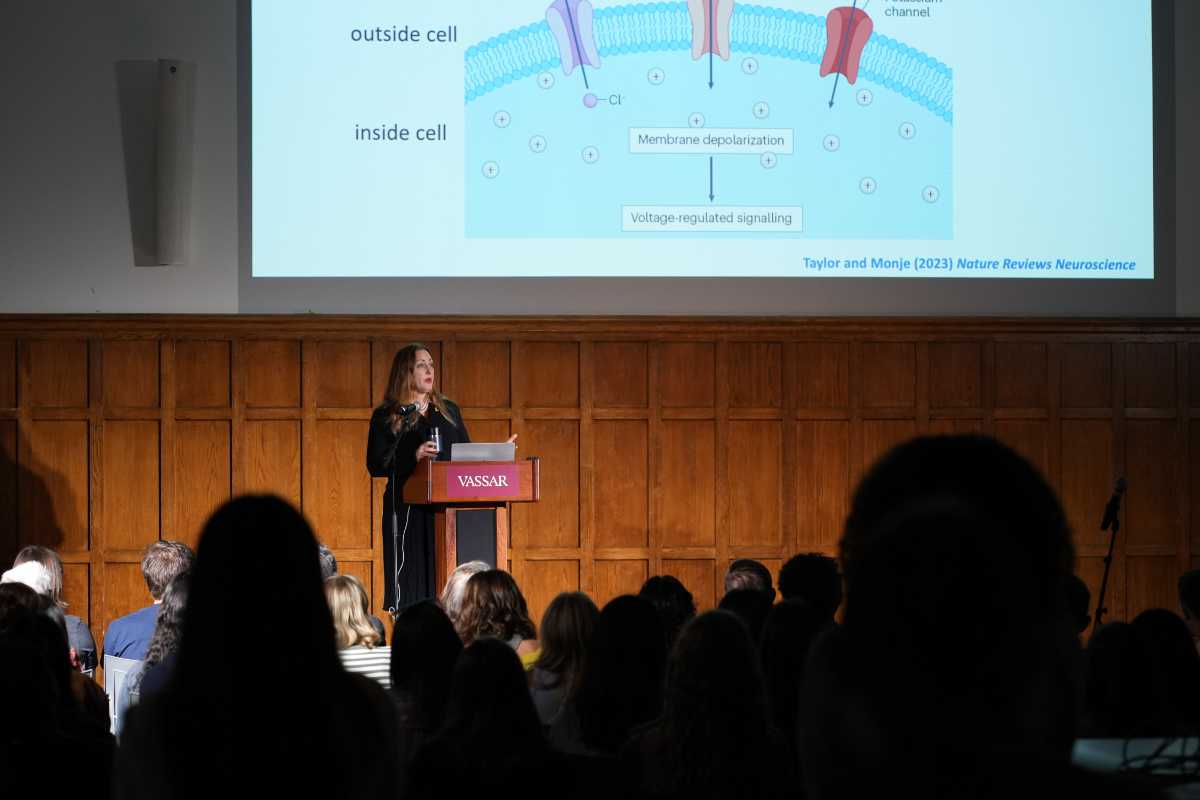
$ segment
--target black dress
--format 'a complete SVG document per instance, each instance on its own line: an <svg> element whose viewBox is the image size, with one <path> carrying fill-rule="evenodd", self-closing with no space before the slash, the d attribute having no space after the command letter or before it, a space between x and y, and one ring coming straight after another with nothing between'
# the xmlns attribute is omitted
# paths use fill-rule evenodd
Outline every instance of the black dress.
<svg viewBox="0 0 1200 800"><path fill-rule="evenodd" d="M469 436L457 405L447 401L448 411L457 419L457 423L451 422L430 404L425 416L418 416L415 425L405 428L398 434L392 433L385 408L376 408L371 418L367 447L367 468L372 477L388 477L384 498L382 533L384 557L384 608L397 612L410 604L435 597L439 588L435 584L434 514L430 506L405 504L402 497L403 484L416 469L415 452L421 444L429 439L431 427L439 427L442 447L437 460L449 460L451 445L457 442L470 442Z"/></svg>

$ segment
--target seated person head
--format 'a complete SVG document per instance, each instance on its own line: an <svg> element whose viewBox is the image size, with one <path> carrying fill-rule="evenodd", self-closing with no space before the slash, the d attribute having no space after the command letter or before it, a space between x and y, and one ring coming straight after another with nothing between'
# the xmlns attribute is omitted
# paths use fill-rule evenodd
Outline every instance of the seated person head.
<svg viewBox="0 0 1200 800"><path fill-rule="evenodd" d="M751 589L736 589L726 593L719 604L719 609L730 612L742 621L746 628L752 642L758 643L767 617L772 607L771 598L762 592Z"/></svg>
<svg viewBox="0 0 1200 800"><path fill-rule="evenodd" d="M333 620L335 635L339 649L357 646L374 647L379 641L379 635L369 621L369 601L365 588L353 575L336 575L324 580L324 590Z"/></svg>
<svg viewBox="0 0 1200 800"><path fill-rule="evenodd" d="M61 559L55 550L39 545L29 545L22 548L18 553L13 563L14 567L30 562L40 563L48 572L50 579L48 590L49 596L62 607L66 605L61 598L63 586L63 567Z"/></svg>
<svg viewBox="0 0 1200 800"><path fill-rule="evenodd" d="M338 574L338 566L334 552L323 543L318 543L318 555L320 562L322 579L326 580Z"/></svg>
<svg viewBox="0 0 1200 800"><path fill-rule="evenodd" d="M648 600L654 607L662 622L666 636L668 648L674 642L683 625L695 616L696 608L692 594L687 589L678 579L670 575L651 576L639 590L639 596Z"/></svg>
<svg viewBox="0 0 1200 800"><path fill-rule="evenodd" d="M801 600L807 605L832 620L843 598L842 578L835 559L820 553L808 553L795 556L788 560L781 569L779 579L779 592L785 600Z"/></svg>
<svg viewBox="0 0 1200 800"><path fill-rule="evenodd" d="M752 559L736 559L730 565L724 579L724 587L726 593L739 589L747 589L766 594L773 603L775 596L775 591L770 571L762 563Z"/></svg>
<svg viewBox="0 0 1200 800"><path fill-rule="evenodd" d="M159 602L170 583L180 574L190 569L194 559L194 555L190 547L178 541L162 540L153 543L146 548L141 563L141 570L149 592L155 602Z"/></svg>
<svg viewBox="0 0 1200 800"><path fill-rule="evenodd" d="M439 599L440 604L452 623L457 624L457 620L461 612L463 597L467 583L473 575L492 569L485 561L476 560L457 565L448 577Z"/></svg>
<svg viewBox="0 0 1200 800"><path fill-rule="evenodd" d="M1066 580L1073 568L1073 550L1062 508L1049 486L1025 460L994 440L979 436L923 437L898 446L871 469L856 491L840 545L847 586L843 628L827 631L813 647L803 690L802 750L813 796L827 797L883 789L890 774L945 778L948 769L966 781L984 780L989 771L979 765L1006 758L1066 763L1074 734L1074 666L1078 643L1065 599Z"/></svg>

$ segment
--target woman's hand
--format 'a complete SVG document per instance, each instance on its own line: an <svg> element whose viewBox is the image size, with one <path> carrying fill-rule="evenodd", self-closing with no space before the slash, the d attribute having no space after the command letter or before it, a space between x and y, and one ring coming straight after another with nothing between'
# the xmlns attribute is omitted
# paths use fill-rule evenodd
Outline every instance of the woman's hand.
<svg viewBox="0 0 1200 800"><path fill-rule="evenodd" d="M514 445L517 438L518 438L518 434L512 434L506 441L506 443L514 443Z"/></svg>
<svg viewBox="0 0 1200 800"><path fill-rule="evenodd" d="M425 441L415 450L415 458L417 462L426 459L435 459L438 454L438 450L432 441Z"/></svg>

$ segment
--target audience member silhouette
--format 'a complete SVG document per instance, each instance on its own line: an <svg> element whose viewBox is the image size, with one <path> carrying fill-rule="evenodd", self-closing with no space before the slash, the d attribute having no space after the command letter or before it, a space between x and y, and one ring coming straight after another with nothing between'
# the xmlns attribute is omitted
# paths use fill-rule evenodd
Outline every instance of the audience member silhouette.
<svg viewBox="0 0 1200 800"><path fill-rule="evenodd" d="M770 721L759 657L743 622L731 612L715 611L700 615L683 629L671 653L666 675L664 705L661 717L635 736L625 754L634 761L640 796L651 798L790 798L796 789L792 754Z"/></svg>
<svg viewBox="0 0 1200 800"><path fill-rule="evenodd" d="M640 589L639 595L650 601L659 615L666 636L668 650L672 645L683 626L695 616L696 608L692 594L687 589L678 579L671 575L651 576Z"/></svg>
<svg viewBox="0 0 1200 800"><path fill-rule="evenodd" d="M460 612L455 626L465 647L482 637L497 638L507 643L518 655L525 669L531 670L539 655L539 646L536 629L529 615L526 600L511 575L503 570L487 570L472 575L467 582Z"/></svg>
<svg viewBox="0 0 1200 800"><path fill-rule="evenodd" d="M110 795L114 740L107 730L107 719L99 721L79 704L71 685L73 673L65 631L45 613L48 607L62 612L47 599L44 603L35 592L24 585L0 586L0 678L0 691L5 699L5 724L0 735L0 775L4 776L5 796L38 796L70 791L64 780L68 766L71 774L86 776L88 792L103 799Z"/></svg>
<svg viewBox="0 0 1200 800"><path fill-rule="evenodd" d="M562 797L570 779L563 759L549 749L528 691L524 670L513 649L501 640L486 637L477 639L461 653L454 668L450 697L443 724L435 737L421 747L411 764L406 798L442 798L451 786L453 795L464 797Z"/></svg>
<svg viewBox="0 0 1200 800"><path fill-rule="evenodd" d="M1067 791L1081 778L1067 769L1073 738L1077 690L1073 667L1079 645L1065 600L1066 579L1073 567L1073 550L1063 512L1052 490L1026 461L996 441L975 435L915 439L894 449L870 470L856 491L840 545L846 584L844 624L823 634L814 645L805 674L800 732L802 764L810 796L818 800L915 790L932 797L1000 797L1027 790Z"/></svg>
<svg viewBox="0 0 1200 800"><path fill-rule="evenodd" d="M776 596L776 591L773 585L771 573L765 565L753 559L737 559L731 563L724 577L724 589L726 594L735 590L744 589L757 591L767 596L769 601L773 603Z"/></svg>
<svg viewBox="0 0 1200 800"><path fill-rule="evenodd" d="M581 678L588 645L600 613L591 599L582 592L564 592L555 597L544 612L540 627L541 654L532 672L530 687L535 706L542 724L548 726L559 713L566 698L575 693Z"/></svg>
<svg viewBox="0 0 1200 800"><path fill-rule="evenodd" d="M463 649L461 641L444 611L434 601L424 601L407 606L398 614L394 623L390 670L392 692L399 708L399 755L401 768L405 769L418 749L441 727L450 693L451 679L456 662Z"/></svg>
<svg viewBox="0 0 1200 800"><path fill-rule="evenodd" d="M746 626L753 641L757 644L767 617L772 607L772 597L758 590L741 588L727 592L718 605L719 609L728 611L739 617Z"/></svg>
<svg viewBox="0 0 1200 800"><path fill-rule="evenodd" d="M1200 735L1200 657L1195 650L1186 624L1174 613L1165 609L1149 609L1137 615L1130 625L1139 637L1141 655L1151 664L1152 708L1160 710L1156 724L1164 728L1151 735Z"/></svg>
<svg viewBox="0 0 1200 800"><path fill-rule="evenodd" d="M843 599L842 577L835 559L820 553L807 553L794 556L782 566L779 577L779 591L784 600L801 600L827 618L832 621Z"/></svg>
<svg viewBox="0 0 1200 800"><path fill-rule="evenodd" d="M245 495L220 507L205 525L191 577L189 597L174 675L164 691L132 709L127 720L116 770L118 794L123 797L207 798L236 789L285 796L395 797L397 721L392 701L376 683L344 671L337 655L331 616L322 591L316 541L306 521L293 507L276 497ZM254 608L287 610L272 616L270 641L264 639L262 619L248 613L245 590L254 587Z"/></svg>
<svg viewBox="0 0 1200 800"><path fill-rule="evenodd" d="M768 615L761 635L759 648L771 718L775 727L789 743L789 753L796 753L798 712L804 667L811 645L824 630L834 624L824 611L819 611L800 599L793 599L774 605Z"/></svg>
<svg viewBox="0 0 1200 800"><path fill-rule="evenodd" d="M623 595L612 600L603 608L588 646L583 672L577 690L567 701L550 728L550 740L560 751L584 755L616 755L634 728L655 719L661 710L663 677L666 657L665 638L659 618L650 602L642 597Z"/></svg>
<svg viewBox="0 0 1200 800"><path fill-rule="evenodd" d="M32 562L40 563L50 573L50 583L48 590L50 597L63 609L68 632L69 647L72 655L72 663L82 670L89 671L95 668L97 661L97 655L95 642L88 626L79 616L65 613L68 606L62 598L63 584L63 567L61 559L57 552L51 548L38 545L28 545L19 550L13 562L14 567L23 563Z"/></svg>

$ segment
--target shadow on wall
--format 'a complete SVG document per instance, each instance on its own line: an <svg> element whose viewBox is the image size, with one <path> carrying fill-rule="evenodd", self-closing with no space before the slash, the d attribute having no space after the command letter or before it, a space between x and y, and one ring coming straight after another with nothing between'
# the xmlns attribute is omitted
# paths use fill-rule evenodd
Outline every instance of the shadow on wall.
<svg viewBox="0 0 1200 800"><path fill-rule="evenodd" d="M25 545L36 544L52 548L61 553L65 536L56 514L56 502L71 507L75 505L72 490L65 476L31 461L31 451L24 433L14 421L0 428L0 565L6 570L12 563L18 550ZM82 523L86 532L87 501L85 497ZM22 454L28 463L21 463Z"/></svg>

